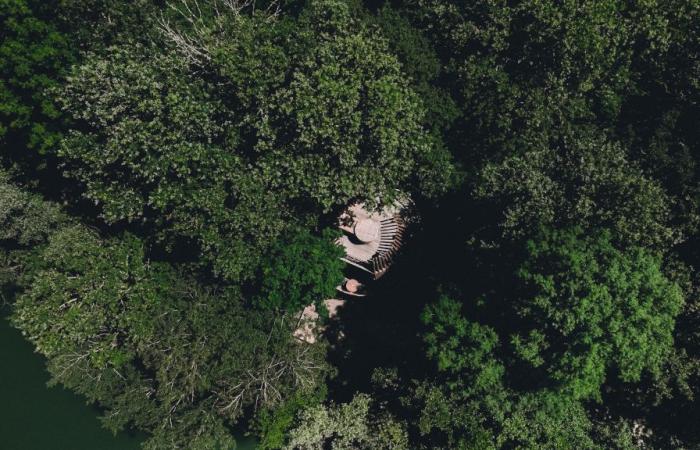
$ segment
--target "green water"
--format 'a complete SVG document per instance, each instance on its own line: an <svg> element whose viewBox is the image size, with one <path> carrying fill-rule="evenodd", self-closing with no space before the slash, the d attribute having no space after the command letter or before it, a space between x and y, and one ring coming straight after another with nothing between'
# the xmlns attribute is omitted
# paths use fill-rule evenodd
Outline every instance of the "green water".
<svg viewBox="0 0 700 450"><path fill-rule="evenodd" d="M33 351L32 345L25 341L18 330L12 328L6 318L7 312L5 309L0 316L0 450L138 450L145 435L122 433L115 436L101 426L96 409L85 404L83 399L60 387L47 388L48 375L44 367L44 359ZM255 441L241 436L238 440L237 450L251 450L255 448Z"/></svg>

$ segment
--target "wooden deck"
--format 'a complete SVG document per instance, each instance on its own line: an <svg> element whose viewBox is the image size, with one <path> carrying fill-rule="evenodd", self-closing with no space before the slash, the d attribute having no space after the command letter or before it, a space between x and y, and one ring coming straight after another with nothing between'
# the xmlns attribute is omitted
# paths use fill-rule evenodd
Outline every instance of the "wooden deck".
<svg viewBox="0 0 700 450"><path fill-rule="evenodd" d="M361 261L369 261L377 252L379 248L379 243L378 241L366 243L353 242L352 238L348 236L342 236L337 242L344 247L347 255L356 260Z"/></svg>
<svg viewBox="0 0 700 450"><path fill-rule="evenodd" d="M381 277L388 269L403 243L406 224L404 214L410 207L410 200L406 199L383 208L379 211L370 211L366 209L363 203L352 204L339 218L339 227L345 234L338 239L337 243L344 247L346 255L343 260L347 263L371 274L374 279ZM376 238L367 242L363 242L362 238L365 234L358 237L356 228L357 224L362 224L364 229L375 228L379 231Z"/></svg>

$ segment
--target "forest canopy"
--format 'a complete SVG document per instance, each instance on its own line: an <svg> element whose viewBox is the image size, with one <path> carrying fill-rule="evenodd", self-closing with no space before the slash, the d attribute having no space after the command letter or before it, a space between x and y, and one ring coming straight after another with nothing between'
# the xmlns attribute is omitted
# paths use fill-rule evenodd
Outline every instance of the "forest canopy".
<svg viewBox="0 0 700 450"><path fill-rule="evenodd" d="M144 432L144 449L232 449L241 430L254 435L261 449L572 449L697 448L700 444L700 278L696 269L700 263L700 0L550 0L398 1L327 0L0 0L0 296L13 324L45 359L50 378L99 408L104 427ZM411 205L410 227L391 226L405 241L381 275L354 285L358 264L345 255L338 218L353 204L377 215L396 204ZM299 339L312 310L314 339ZM344 305L331 311L329 299Z"/></svg>

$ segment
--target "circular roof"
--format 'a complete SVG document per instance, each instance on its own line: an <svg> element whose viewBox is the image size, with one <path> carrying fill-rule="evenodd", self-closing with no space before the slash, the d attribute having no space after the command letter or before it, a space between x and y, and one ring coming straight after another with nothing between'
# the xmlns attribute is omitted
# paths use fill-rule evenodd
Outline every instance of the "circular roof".
<svg viewBox="0 0 700 450"><path fill-rule="evenodd" d="M354 234L357 238L359 240L366 243L378 241L380 234L380 225L376 221L369 219L362 219L355 224L354 229Z"/></svg>

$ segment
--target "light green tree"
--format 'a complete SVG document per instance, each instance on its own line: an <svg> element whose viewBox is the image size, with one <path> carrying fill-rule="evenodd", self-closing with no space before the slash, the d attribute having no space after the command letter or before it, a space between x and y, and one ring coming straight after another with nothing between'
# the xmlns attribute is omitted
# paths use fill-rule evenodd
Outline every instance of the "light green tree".
<svg viewBox="0 0 700 450"><path fill-rule="evenodd" d="M639 381L643 372L658 373L672 348L675 320L685 300L679 286L664 276L659 257L639 247L627 248L624 252L613 246L611 233L607 231L585 234L580 228L543 232L527 244L525 261L516 274L523 285L523 290L513 305L525 329L511 336L516 354L533 367L541 367L549 377L576 398L600 398L600 388L609 373L625 382Z"/></svg>
<svg viewBox="0 0 700 450"><path fill-rule="evenodd" d="M302 411L299 416L297 425L289 431L287 444L283 448L289 450L320 450L328 448L335 450L372 449L382 448L390 450L409 449L409 444L405 429L401 423L387 414L382 414L372 410L377 407L371 397L365 394L357 394L349 403L325 406L319 405L308 408Z"/></svg>

